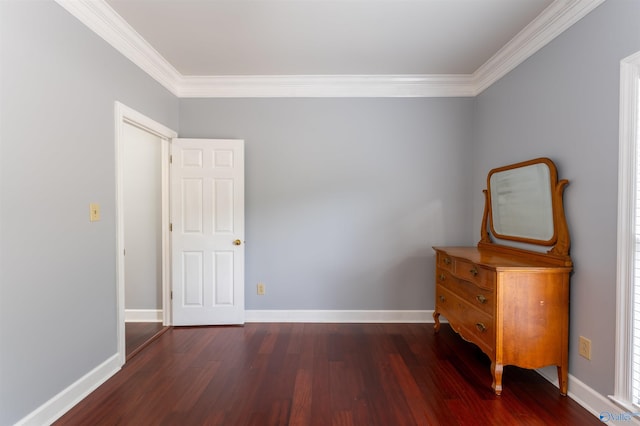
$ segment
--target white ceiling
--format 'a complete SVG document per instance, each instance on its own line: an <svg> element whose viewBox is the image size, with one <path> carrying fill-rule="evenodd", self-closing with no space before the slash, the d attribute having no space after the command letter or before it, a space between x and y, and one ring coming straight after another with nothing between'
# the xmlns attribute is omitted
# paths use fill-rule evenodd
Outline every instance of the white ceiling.
<svg viewBox="0 0 640 426"><path fill-rule="evenodd" d="M180 97L317 97L475 96L525 60L605 0L55 0L63 7L173 93Z"/></svg>
<svg viewBox="0 0 640 426"><path fill-rule="evenodd" d="M324 75L471 74L484 63L547 7L553 0L213 0L107 0L108 4L183 75Z"/></svg>

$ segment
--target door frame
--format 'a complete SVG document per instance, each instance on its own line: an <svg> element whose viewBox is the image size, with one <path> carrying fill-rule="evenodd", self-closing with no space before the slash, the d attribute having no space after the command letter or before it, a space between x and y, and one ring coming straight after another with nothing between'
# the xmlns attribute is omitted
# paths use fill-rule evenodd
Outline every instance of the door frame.
<svg viewBox="0 0 640 426"><path fill-rule="evenodd" d="M116 200L115 204L116 218L116 286L117 308L117 349L121 367L126 361L125 322L125 272L124 241L124 216L123 203L124 187L123 164L124 125L128 124L150 133L162 139L161 147L162 229L162 292L163 326L171 326L171 270L170 233L169 229L170 217L169 182L169 155L170 141L178 136L176 132L121 103L115 101L115 160L116 182Z"/></svg>

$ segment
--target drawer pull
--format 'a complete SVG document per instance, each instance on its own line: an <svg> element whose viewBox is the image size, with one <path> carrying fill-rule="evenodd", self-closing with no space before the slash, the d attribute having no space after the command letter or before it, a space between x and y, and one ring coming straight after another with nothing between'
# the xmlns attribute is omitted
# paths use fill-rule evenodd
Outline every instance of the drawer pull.
<svg viewBox="0 0 640 426"><path fill-rule="evenodd" d="M439 279L440 277L440 281L444 281L446 280L446 276L443 272L441 275L440 273Z"/></svg>
<svg viewBox="0 0 640 426"><path fill-rule="evenodd" d="M441 295L440 294L439 299L442 303L443 302L446 300L445 296Z"/></svg>
<svg viewBox="0 0 640 426"><path fill-rule="evenodd" d="M481 304L486 304L487 302L487 300L485 296L481 294L479 295L477 295L476 298Z"/></svg>
<svg viewBox="0 0 640 426"><path fill-rule="evenodd" d="M486 326L482 323L480 322L475 324L477 329L481 332L485 332L486 330Z"/></svg>
<svg viewBox="0 0 640 426"><path fill-rule="evenodd" d="M451 259L447 257L446 256L443 260L443 261L446 265L450 265L451 263Z"/></svg>
<svg viewBox="0 0 640 426"><path fill-rule="evenodd" d="M476 267L473 268L469 271L474 277L478 275L478 271Z"/></svg>

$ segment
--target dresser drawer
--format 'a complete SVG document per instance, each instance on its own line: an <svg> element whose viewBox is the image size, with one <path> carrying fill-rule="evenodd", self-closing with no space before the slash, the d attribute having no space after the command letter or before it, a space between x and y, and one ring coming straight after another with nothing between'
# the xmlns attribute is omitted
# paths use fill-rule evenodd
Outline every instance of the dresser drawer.
<svg viewBox="0 0 640 426"><path fill-rule="evenodd" d="M491 290L495 289L495 275L494 271L485 268L468 261L456 259L454 265L453 274L462 279L470 282L478 286Z"/></svg>
<svg viewBox="0 0 640 426"><path fill-rule="evenodd" d="M435 311L444 315L454 330L459 333L459 328L462 321L458 314L460 299L450 292L443 286L438 284L436 287L436 304Z"/></svg>
<svg viewBox="0 0 640 426"><path fill-rule="evenodd" d="M495 326L492 318L483 312L475 309L464 309L461 318L461 327L465 330L458 333L467 340L472 342L481 347L481 349L491 357L495 350Z"/></svg>
<svg viewBox="0 0 640 426"><path fill-rule="evenodd" d="M495 311L495 293L492 289L482 288L468 281L460 280L453 276L447 271L437 268L436 271L436 280L438 284L454 293L464 300L468 301L472 305L492 316Z"/></svg>
<svg viewBox="0 0 640 426"><path fill-rule="evenodd" d="M452 271L453 267L454 259L446 254L441 252L437 252L436 266L443 269L448 271Z"/></svg>
<svg viewBox="0 0 640 426"><path fill-rule="evenodd" d="M495 328L494 319L492 316L473 306L440 284L436 285L436 310L444 315L448 320L452 328L465 339L478 345L486 353L491 356L494 352L495 348Z"/></svg>

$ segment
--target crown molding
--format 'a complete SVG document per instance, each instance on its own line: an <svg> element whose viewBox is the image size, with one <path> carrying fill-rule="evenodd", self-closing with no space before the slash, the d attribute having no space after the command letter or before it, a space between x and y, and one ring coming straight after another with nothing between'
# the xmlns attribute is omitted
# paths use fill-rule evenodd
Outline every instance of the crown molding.
<svg viewBox="0 0 640 426"><path fill-rule="evenodd" d="M103 0L54 0L60 5L117 50L172 93L177 95L183 76L143 38L119 15Z"/></svg>
<svg viewBox="0 0 640 426"><path fill-rule="evenodd" d="M479 94L542 48L606 0L556 0L548 6L545 10L472 74L476 95Z"/></svg>
<svg viewBox="0 0 640 426"><path fill-rule="evenodd" d="M187 98L200 97L218 97L222 98L235 97L472 97L475 92L470 75L316 75L300 75L296 76L238 76L184 77L178 93L179 97Z"/></svg>
<svg viewBox="0 0 640 426"><path fill-rule="evenodd" d="M414 75L291 75L269 76L183 76L103 0L54 0L61 6L171 92L180 98L235 97L471 97L476 96L532 55L606 0L555 0L534 20L472 74Z"/></svg>

